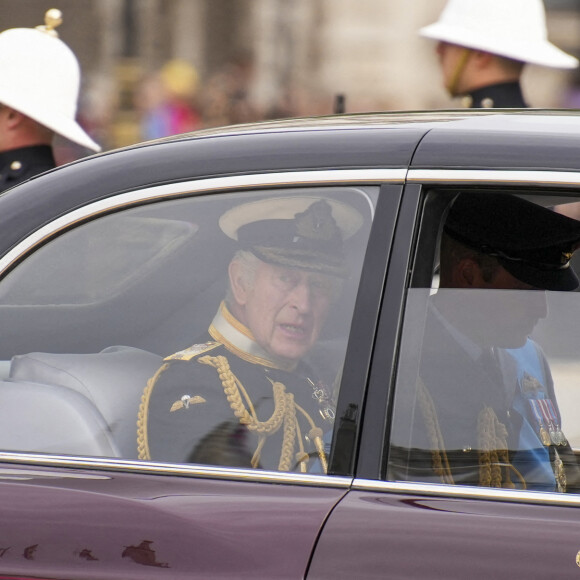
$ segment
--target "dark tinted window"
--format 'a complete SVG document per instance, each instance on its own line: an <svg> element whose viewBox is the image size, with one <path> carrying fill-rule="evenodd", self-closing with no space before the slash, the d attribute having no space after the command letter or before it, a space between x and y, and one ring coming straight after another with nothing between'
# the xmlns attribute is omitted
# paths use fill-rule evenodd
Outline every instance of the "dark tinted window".
<svg viewBox="0 0 580 580"><path fill-rule="evenodd" d="M580 392L576 379L580 363L579 293L575 292L538 290L516 280L501 289L487 287L467 288L441 281L439 256L452 249L454 253L463 252L441 240L442 225L455 192L432 192L425 202L423 226L417 252L414 285L408 292L397 379L388 470L388 477L394 480L461 484L547 491L576 491L578 483L577 452L580 448L580 433L577 413ZM524 195L527 200L543 205L557 205L564 201L569 210L574 198ZM479 264L485 269L494 267L492 262ZM468 259L470 255L459 254L459 259Z"/></svg>

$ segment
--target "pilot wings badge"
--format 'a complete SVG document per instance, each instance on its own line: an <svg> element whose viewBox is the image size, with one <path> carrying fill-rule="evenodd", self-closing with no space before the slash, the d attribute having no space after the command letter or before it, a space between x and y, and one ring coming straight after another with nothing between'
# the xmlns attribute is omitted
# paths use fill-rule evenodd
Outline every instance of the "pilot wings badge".
<svg viewBox="0 0 580 580"><path fill-rule="evenodd" d="M181 409L188 409L190 405L194 405L204 403L206 402L206 399L201 396L197 395L192 397L191 395L183 395L181 398L173 403L170 409L170 412L174 412Z"/></svg>

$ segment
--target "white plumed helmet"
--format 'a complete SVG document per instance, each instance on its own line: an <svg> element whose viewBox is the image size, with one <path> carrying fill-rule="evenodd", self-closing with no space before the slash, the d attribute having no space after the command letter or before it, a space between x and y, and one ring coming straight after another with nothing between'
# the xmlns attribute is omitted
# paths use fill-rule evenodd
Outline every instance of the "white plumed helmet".
<svg viewBox="0 0 580 580"><path fill-rule="evenodd" d="M46 13L46 25L35 28L16 28L6 30L0 34L0 103L16 110L72 141L95 151L100 151L101 147L91 139L76 121L77 103L80 85L80 66L74 54L68 46L60 40L54 28L62 22L60 11L53 9Z"/></svg>
<svg viewBox="0 0 580 580"><path fill-rule="evenodd" d="M578 67L578 60L560 49L548 41L545 12L542 0L449 0L438 21L419 30L422 36L469 48L485 51L518 61L557 68L570 69Z"/></svg>

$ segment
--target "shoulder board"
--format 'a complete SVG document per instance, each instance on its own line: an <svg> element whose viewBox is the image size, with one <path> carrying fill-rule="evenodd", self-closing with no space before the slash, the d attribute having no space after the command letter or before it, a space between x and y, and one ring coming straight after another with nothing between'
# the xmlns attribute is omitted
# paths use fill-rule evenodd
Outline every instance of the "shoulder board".
<svg viewBox="0 0 580 580"><path fill-rule="evenodd" d="M166 357L165 357L164 361L181 360L188 361L197 356L201 354L211 350L219 346L221 346L221 342L212 341L208 341L210 342L199 344L195 344L181 351L175 353Z"/></svg>

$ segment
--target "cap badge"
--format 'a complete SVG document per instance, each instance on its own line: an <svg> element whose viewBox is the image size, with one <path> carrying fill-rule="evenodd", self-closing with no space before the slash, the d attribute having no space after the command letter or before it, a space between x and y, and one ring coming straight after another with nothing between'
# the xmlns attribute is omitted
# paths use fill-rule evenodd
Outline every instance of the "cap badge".
<svg viewBox="0 0 580 580"><path fill-rule="evenodd" d="M336 235L338 228L332 216L330 205L323 201L319 201L311 205L306 211L296 214L295 219L297 236L294 241L301 237L303 238L329 241L333 239Z"/></svg>

